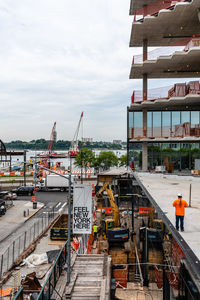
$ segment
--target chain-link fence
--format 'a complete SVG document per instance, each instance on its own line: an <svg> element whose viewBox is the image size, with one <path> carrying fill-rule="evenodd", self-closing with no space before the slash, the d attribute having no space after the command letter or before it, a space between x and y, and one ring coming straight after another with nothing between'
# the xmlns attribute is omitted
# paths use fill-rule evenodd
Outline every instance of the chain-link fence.
<svg viewBox="0 0 200 300"><path fill-rule="evenodd" d="M48 212L47 214L43 215L39 218L35 219L35 221L31 224L29 226L26 231L25 231L13 241L0 257L0 279L2 278L5 273L6 272L11 268L14 263L18 258L31 243L41 234L57 215L58 214L56 214L52 212Z"/></svg>

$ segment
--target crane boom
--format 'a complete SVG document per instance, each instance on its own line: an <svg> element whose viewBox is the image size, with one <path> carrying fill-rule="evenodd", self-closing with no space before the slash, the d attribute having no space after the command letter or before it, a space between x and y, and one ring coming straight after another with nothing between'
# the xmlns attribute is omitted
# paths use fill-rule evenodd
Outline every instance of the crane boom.
<svg viewBox="0 0 200 300"><path fill-rule="evenodd" d="M69 152L70 155L78 154L77 152L76 154L78 147L78 136L81 123L83 116L83 111L80 116L80 117L77 128L76 129L73 139L71 143L70 149Z"/></svg>
<svg viewBox="0 0 200 300"><path fill-rule="evenodd" d="M49 155L52 151L52 148L54 139L56 132L56 123L55 121L51 132L49 143L48 146L48 151L47 149Z"/></svg>

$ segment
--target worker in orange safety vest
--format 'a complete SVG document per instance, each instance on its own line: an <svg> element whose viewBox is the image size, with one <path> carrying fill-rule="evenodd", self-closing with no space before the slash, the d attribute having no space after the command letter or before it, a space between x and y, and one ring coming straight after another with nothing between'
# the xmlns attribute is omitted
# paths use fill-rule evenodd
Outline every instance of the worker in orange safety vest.
<svg viewBox="0 0 200 300"><path fill-rule="evenodd" d="M189 206L188 205L186 201L182 199L182 194L179 193L178 195L178 199L173 202L173 206L175 207L176 223L176 229L179 230L179 222L180 224L181 231L184 231L184 221L185 211L185 207Z"/></svg>

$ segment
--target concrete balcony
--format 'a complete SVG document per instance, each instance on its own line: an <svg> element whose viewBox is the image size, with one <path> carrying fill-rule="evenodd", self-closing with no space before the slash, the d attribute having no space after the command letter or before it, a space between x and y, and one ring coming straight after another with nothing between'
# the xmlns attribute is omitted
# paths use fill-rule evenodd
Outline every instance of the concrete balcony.
<svg viewBox="0 0 200 300"><path fill-rule="evenodd" d="M163 9L159 11L157 16L147 16L142 19L132 24L132 28L130 40L130 47L139 47L143 46L143 40L148 40L148 46L173 46L185 45L190 38L194 35L200 33L200 24L198 16L199 13L198 10L200 6L199 0L194 0L190 2L180 2L175 5L172 9Z"/></svg>
<svg viewBox="0 0 200 300"><path fill-rule="evenodd" d="M196 78L200 77L200 59L199 61L200 53L200 47L194 47L187 51L178 51L173 54L169 56L161 56L154 60L147 60L140 64L133 64L131 68L130 79L142 79L145 73L149 79L154 78Z"/></svg>

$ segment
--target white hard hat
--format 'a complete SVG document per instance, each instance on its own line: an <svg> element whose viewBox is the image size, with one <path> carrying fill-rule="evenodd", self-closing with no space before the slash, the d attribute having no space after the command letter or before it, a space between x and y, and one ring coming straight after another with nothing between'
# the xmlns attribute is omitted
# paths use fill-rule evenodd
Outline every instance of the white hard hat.
<svg viewBox="0 0 200 300"><path fill-rule="evenodd" d="M178 197L182 197L182 194L180 193L178 193Z"/></svg>

